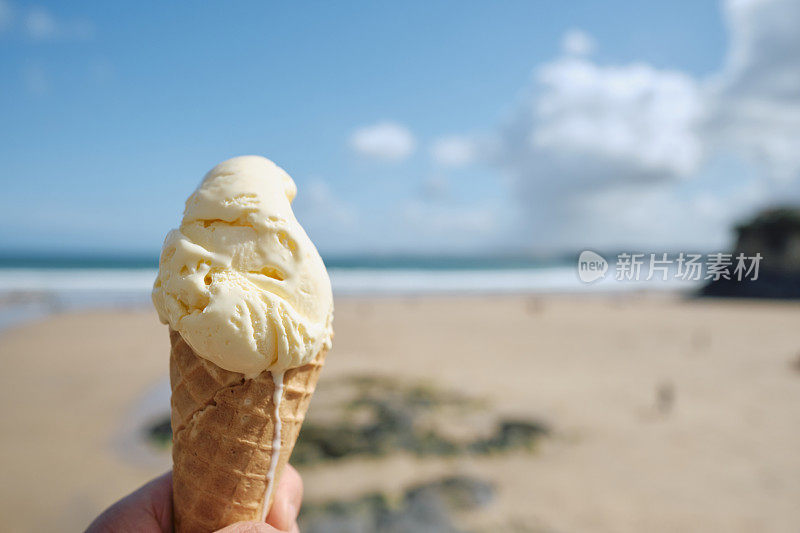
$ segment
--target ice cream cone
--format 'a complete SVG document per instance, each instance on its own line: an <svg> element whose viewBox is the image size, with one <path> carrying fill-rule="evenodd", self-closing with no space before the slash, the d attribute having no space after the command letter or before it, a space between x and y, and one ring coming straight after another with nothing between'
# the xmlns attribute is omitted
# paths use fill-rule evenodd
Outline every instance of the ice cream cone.
<svg viewBox="0 0 800 533"><path fill-rule="evenodd" d="M224 161L211 170L187 200L180 226L166 235L159 260L159 271L153 286L152 299L160 320L170 326L173 448L173 490L175 525L178 532L212 531L241 520L264 520L271 506L272 496L292 451L328 349L332 346L333 297L329 277L320 255L290 208L298 189L289 175L268 159L257 156L241 156Z"/></svg>
<svg viewBox="0 0 800 533"><path fill-rule="evenodd" d="M178 532L213 531L240 520L263 520L271 506L272 496L293 449L324 361L327 350L322 350L311 363L287 370L283 376L266 371L249 380L243 374L228 371L197 355L179 333L170 329L171 352L170 363L173 446L173 486L175 527Z"/></svg>

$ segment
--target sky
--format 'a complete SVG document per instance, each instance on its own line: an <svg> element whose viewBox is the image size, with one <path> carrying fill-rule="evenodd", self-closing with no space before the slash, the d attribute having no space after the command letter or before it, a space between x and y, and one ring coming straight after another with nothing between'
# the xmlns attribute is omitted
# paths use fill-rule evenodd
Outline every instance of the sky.
<svg viewBox="0 0 800 533"><path fill-rule="evenodd" d="M209 169L226 158L248 154L265 155L287 170L299 186L294 212L324 254L375 253L557 253L582 249L715 250L731 246L732 227L765 206L798 202L800 191L800 0L758 0L639 2L428 1L408 2L30 2L0 0L0 250L54 253L156 253L167 231L179 223L184 201Z"/></svg>

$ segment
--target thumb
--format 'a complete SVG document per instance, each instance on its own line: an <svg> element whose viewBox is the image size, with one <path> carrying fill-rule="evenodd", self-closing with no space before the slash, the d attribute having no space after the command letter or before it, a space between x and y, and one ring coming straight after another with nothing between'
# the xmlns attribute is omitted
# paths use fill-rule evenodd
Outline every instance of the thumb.
<svg viewBox="0 0 800 533"><path fill-rule="evenodd" d="M263 522L243 522L245 521L235 523L217 531L216 533L279 533L281 531Z"/></svg>

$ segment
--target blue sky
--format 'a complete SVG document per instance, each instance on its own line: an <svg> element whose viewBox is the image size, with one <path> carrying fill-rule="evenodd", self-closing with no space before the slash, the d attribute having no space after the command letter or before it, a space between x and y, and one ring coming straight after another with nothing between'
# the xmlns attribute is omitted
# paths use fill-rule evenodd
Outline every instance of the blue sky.
<svg viewBox="0 0 800 533"><path fill-rule="evenodd" d="M166 231L178 223L184 200L208 169L235 155L262 154L284 167L298 183L297 216L323 252L480 252L622 246L723 246L732 220L771 200L765 190L795 191L795 161L779 148L797 124L775 124L774 113L742 126L737 97L743 92L796 108L794 99L772 97L775 87L750 89L741 81L760 55L743 20L756 20L769 36L787 10L784 0L652 2L230 2L220 3L106 2L34 3L0 0L0 179L2 183L0 248L13 250L156 252ZM685 214L661 228L651 206ZM767 130L768 144L742 135L755 127ZM709 145L702 128L726 133ZM779 33L772 49L792 48ZM593 139L617 137L621 142L598 143ZM752 8L768 14L753 18Z"/></svg>

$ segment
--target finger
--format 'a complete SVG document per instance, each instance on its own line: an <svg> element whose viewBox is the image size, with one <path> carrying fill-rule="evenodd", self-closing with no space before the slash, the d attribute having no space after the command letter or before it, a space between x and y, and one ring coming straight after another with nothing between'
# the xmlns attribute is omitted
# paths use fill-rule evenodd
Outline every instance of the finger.
<svg viewBox="0 0 800 533"><path fill-rule="evenodd" d="M290 531L295 525L302 501L303 491L303 487L302 480L299 474L291 465L287 465L279 482L274 498L272 507L266 521L268 523L283 531Z"/></svg>
<svg viewBox="0 0 800 533"><path fill-rule="evenodd" d="M143 488L149 488L148 495L153 515L155 519L161 528L161 531L172 531L173 515L172 486L172 470L155 479Z"/></svg>
<svg viewBox="0 0 800 533"><path fill-rule="evenodd" d="M280 533L277 529L263 522L238 522L217 531L216 533Z"/></svg>
<svg viewBox="0 0 800 533"><path fill-rule="evenodd" d="M172 474L169 472L149 482L134 492L114 504L101 514L88 528L86 532L119 531L165 532L172 531Z"/></svg>

